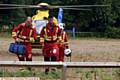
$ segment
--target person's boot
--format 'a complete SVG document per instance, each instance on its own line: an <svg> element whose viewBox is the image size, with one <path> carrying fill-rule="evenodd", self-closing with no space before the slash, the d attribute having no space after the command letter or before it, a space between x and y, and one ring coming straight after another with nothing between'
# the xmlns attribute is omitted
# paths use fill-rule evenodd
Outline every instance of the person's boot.
<svg viewBox="0 0 120 80"><path fill-rule="evenodd" d="M25 61L24 56L22 55L18 55L19 62L20 61Z"/></svg>
<svg viewBox="0 0 120 80"><path fill-rule="evenodd" d="M49 68L46 68L45 70L45 74L48 74L49 70Z"/></svg>

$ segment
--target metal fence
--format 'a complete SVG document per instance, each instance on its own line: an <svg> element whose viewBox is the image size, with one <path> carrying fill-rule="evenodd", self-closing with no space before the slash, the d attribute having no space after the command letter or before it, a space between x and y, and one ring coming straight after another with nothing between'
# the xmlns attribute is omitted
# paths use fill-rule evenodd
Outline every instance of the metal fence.
<svg viewBox="0 0 120 80"><path fill-rule="evenodd" d="M44 62L36 61L28 62L14 61L0 61L0 67L19 67L23 66L28 67L26 66L35 67L60 67L62 71L62 73L61 80L67 80L66 74L66 70L69 68L120 68L120 62Z"/></svg>

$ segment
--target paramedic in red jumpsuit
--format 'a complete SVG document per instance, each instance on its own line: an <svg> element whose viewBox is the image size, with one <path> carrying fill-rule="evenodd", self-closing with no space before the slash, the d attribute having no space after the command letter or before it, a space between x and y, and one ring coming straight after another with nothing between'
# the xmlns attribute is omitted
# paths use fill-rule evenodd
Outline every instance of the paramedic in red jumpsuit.
<svg viewBox="0 0 120 80"><path fill-rule="evenodd" d="M46 27L43 27L42 31L41 29L40 38L40 43L41 43L43 47L43 51L44 61L58 61L59 59L59 47L58 43L62 42L61 41L61 31L59 27L54 18L55 17L49 16L49 21L46 25ZM48 70L50 69L46 69L46 73Z"/></svg>
<svg viewBox="0 0 120 80"><path fill-rule="evenodd" d="M58 26L60 27L61 31L62 39L62 43L63 41L62 45L59 46L59 60L57 61L61 61L64 62L64 55L65 57L64 50L67 49L68 49L68 38L67 34L64 29L63 25Z"/></svg>
<svg viewBox="0 0 120 80"><path fill-rule="evenodd" d="M36 32L35 28L32 28L32 22L31 24L32 20L31 17L28 17L26 21L25 22L18 25L18 26L14 28L12 32L12 36L15 40L15 42L19 42L26 46L25 54L23 55L21 55L17 54L19 61L26 61L24 60L28 61L32 61L32 48L31 43L35 41L36 37Z"/></svg>

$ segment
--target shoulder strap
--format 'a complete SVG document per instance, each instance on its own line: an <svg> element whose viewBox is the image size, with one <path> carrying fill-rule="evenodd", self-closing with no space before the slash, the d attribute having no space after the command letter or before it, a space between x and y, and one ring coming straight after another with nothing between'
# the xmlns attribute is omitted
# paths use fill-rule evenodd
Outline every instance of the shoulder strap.
<svg viewBox="0 0 120 80"><path fill-rule="evenodd" d="M56 35L58 32L58 26L56 29Z"/></svg>

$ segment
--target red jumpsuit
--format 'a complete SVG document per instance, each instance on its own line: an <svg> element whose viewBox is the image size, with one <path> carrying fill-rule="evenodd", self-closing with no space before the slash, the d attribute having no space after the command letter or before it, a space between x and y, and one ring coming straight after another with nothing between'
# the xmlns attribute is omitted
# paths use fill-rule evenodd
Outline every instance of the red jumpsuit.
<svg viewBox="0 0 120 80"><path fill-rule="evenodd" d="M31 42L35 42L34 41L36 37L36 31L33 27L32 29L32 25L31 25L28 27L27 28L25 23L21 23L23 24L19 24L18 26L14 28L12 32L12 36L15 40L19 39L19 43L20 41L24 46L25 44L26 48L25 55L17 55L19 60L20 61L24 61L26 58L26 61L32 61L32 51Z"/></svg>
<svg viewBox="0 0 120 80"><path fill-rule="evenodd" d="M64 51L67 47L68 49L68 38L67 33L63 30L61 31L62 37L62 43L63 41L62 45L59 46L59 61L65 62L64 61Z"/></svg>
<svg viewBox="0 0 120 80"><path fill-rule="evenodd" d="M56 59L54 60L44 60L47 61L56 61L57 60L58 62L59 56L59 51L58 42L61 41L61 31L59 27L55 24L54 25L53 29L50 25L50 23L49 23L45 26L47 27L45 27L41 30L40 37L40 44L41 42L43 46L44 44L43 52L43 56L46 57L54 57L55 55Z"/></svg>

